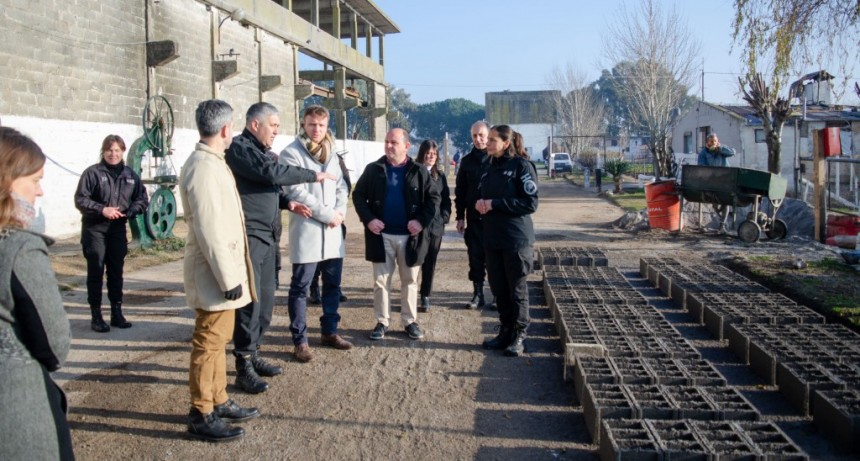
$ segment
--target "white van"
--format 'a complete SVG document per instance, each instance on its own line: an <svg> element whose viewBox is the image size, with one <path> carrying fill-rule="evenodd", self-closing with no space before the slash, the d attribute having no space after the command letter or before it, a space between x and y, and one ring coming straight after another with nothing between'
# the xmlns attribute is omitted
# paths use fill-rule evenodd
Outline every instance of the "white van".
<svg viewBox="0 0 860 461"><path fill-rule="evenodd" d="M571 158L569 153L551 153L547 164L548 176L554 177L559 173L572 173L572 165Z"/></svg>

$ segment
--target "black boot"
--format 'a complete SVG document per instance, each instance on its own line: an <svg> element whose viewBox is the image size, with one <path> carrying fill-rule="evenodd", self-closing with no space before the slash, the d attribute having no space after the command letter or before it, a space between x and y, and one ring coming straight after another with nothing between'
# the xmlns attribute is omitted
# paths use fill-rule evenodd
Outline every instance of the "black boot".
<svg viewBox="0 0 860 461"><path fill-rule="evenodd" d="M425 296L422 295L420 299L421 303L418 309L419 312L428 312L430 308L430 302L429 297Z"/></svg>
<svg viewBox="0 0 860 461"><path fill-rule="evenodd" d="M122 313L122 307L121 303L111 303L111 318L110 325L119 328L124 329L129 328L133 325L125 319Z"/></svg>
<svg viewBox="0 0 860 461"><path fill-rule="evenodd" d="M230 423L247 421L259 417L260 414L257 408L241 408L231 399L222 404L214 406L214 413L221 419Z"/></svg>
<svg viewBox="0 0 860 461"><path fill-rule="evenodd" d="M473 296L467 304L467 308L472 309L477 309L484 306L485 302L483 292L483 282L473 282Z"/></svg>
<svg viewBox="0 0 860 461"><path fill-rule="evenodd" d="M504 354L511 357L517 357L521 355L525 352L525 346L524 342L526 338L526 333L524 329L514 328L513 335L509 346L505 349Z"/></svg>
<svg viewBox="0 0 860 461"><path fill-rule="evenodd" d="M251 355L245 356L236 356L236 371L237 373L235 382L236 386L248 393L257 394L266 391L269 387L268 383L262 380L255 370Z"/></svg>
<svg viewBox="0 0 860 461"><path fill-rule="evenodd" d="M320 290L319 285L311 283L310 287L307 302L311 304L321 304Z"/></svg>
<svg viewBox="0 0 860 461"><path fill-rule="evenodd" d="M102 316L101 310L101 306L90 306L91 312L91 326L92 330L101 333L109 332L110 328L104 320Z"/></svg>
<svg viewBox="0 0 860 461"><path fill-rule="evenodd" d="M507 348L511 343L513 332L513 328L502 325L498 329L498 334L495 338L486 340L482 343L484 348L490 350L501 350Z"/></svg>
<svg viewBox="0 0 860 461"><path fill-rule="evenodd" d="M241 439L244 435L244 430L240 427L235 427L231 426L217 415L215 411L205 415L195 408L192 408L189 413L188 430L189 434L193 437L199 439L212 442L223 442Z"/></svg>
<svg viewBox="0 0 860 461"><path fill-rule="evenodd" d="M279 375L283 373L283 368L279 366L266 362L263 358L259 356L259 353L255 353L252 357L252 361L253 367L259 376L268 377L273 377Z"/></svg>

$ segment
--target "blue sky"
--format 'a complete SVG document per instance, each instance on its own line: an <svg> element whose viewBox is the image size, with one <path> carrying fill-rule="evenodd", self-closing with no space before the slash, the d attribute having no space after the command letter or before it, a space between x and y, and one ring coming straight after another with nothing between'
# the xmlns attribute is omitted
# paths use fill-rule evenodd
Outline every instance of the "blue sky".
<svg viewBox="0 0 860 461"><path fill-rule="evenodd" d="M422 1L400 0L373 0L400 27L401 33L385 36L385 76L387 82L410 93L413 102L424 103L460 97L484 104L484 93L494 91L523 91L547 89L547 77L555 66L564 67L569 61L585 72L592 81L598 79L601 68L610 68L612 63L600 63L603 32L622 4L621 0L444 0ZM733 6L732 0L667 0L662 2L664 10L674 5L678 12L699 35L705 71L705 99L714 102L728 103L740 101L737 93L737 74L740 70L740 49L730 54ZM700 74L694 92L701 96ZM633 8L637 4L628 0L627 4ZM700 62L695 66L701 71Z"/></svg>

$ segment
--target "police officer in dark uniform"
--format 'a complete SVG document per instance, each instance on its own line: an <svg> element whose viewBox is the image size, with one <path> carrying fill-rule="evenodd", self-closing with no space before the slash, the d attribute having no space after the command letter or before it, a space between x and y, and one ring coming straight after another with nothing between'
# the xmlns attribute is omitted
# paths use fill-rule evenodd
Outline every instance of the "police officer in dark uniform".
<svg viewBox="0 0 860 461"><path fill-rule="evenodd" d="M235 137L226 152L225 160L233 173L242 204L250 256L253 266L255 290L259 299L237 310L233 339L236 362L236 386L249 393L259 393L268 389L269 385L259 377L269 377L281 374L284 368L266 362L258 354L259 347L272 319L276 281L277 236L280 225L280 209L283 205L280 195L281 186L334 179L331 175L280 163L277 158L268 153L277 134L280 123L277 109L269 103L262 102L252 105L247 111L245 128L241 134Z"/></svg>
<svg viewBox="0 0 860 461"><path fill-rule="evenodd" d="M495 297L501 325L497 337L483 341L483 346L488 349L505 351L506 356L519 356L525 351L524 342L530 320L527 283L527 276L532 272L533 258L534 230L531 214L536 211L538 204L537 174L535 168L524 149L521 135L506 125L497 125L490 130L487 143L489 160L482 174L479 186L479 197L474 208L484 217L484 244L488 279Z"/></svg>
<svg viewBox="0 0 860 461"><path fill-rule="evenodd" d="M455 203L456 225L458 232L464 235L469 261L469 269L468 278L473 282L473 295L467 304L467 308L476 309L485 306L483 291L486 268L483 241L483 217L475 210L474 205L478 197L478 184L480 180L480 173L487 158L486 144L489 127L485 121L477 121L471 128L473 143L473 149L461 159L455 182Z"/></svg>
<svg viewBox="0 0 860 461"><path fill-rule="evenodd" d="M128 245L126 225L127 221L144 212L148 205L148 196L139 176L122 161L127 146L119 135L109 135L103 141L101 151L101 161L85 170L81 176L74 198L76 207L82 214L81 244L87 263L87 297L91 312L91 328L97 332L108 332L110 328L103 318L101 312L103 279L107 270L107 287L111 310L110 326L127 329L133 325L125 319L122 313L124 259L128 251Z"/></svg>

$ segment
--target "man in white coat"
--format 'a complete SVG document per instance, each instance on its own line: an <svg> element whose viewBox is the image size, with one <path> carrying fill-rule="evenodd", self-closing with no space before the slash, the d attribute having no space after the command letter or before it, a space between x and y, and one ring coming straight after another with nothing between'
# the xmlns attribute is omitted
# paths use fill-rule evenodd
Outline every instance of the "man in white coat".
<svg viewBox="0 0 860 461"><path fill-rule="evenodd" d="M232 173L225 162L225 150L232 141L233 111L230 105L221 100L207 100L198 104L195 117L200 139L181 171L179 187L188 230L184 262L184 284L188 306L195 310L195 325L193 333L189 378L191 398L188 431L193 437L209 441L227 441L243 438L244 430L228 423L250 420L260 415L256 408L240 408L226 393L226 346L233 334L236 310L256 299L241 202Z"/></svg>
<svg viewBox="0 0 860 461"><path fill-rule="evenodd" d="M338 312L343 261L345 253L343 223L347 207L348 191L332 139L328 131L329 113L323 106L309 106L303 112L302 133L280 153L281 162L319 172L326 172L336 177L334 181L298 184L286 187L287 195L290 201L302 203L311 210L310 218L291 213L289 224L289 246L292 274L288 300L288 310L291 322L290 327L297 360L307 362L313 358L308 343L306 310L308 288L318 265L321 269L322 289L321 344L342 350L352 349L352 344L342 338L337 330L340 319Z"/></svg>

